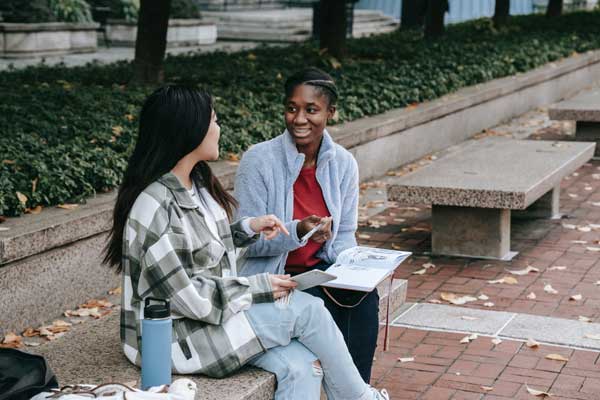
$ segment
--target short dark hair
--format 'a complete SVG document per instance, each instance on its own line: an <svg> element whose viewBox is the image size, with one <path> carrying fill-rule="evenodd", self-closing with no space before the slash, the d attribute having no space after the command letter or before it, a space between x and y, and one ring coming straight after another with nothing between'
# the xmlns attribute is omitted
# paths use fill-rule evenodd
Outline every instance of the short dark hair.
<svg viewBox="0 0 600 400"><path fill-rule="evenodd" d="M337 88L333 79L329 74L315 67L309 67L295 73L286 80L284 86L284 92L285 94L284 103L286 103L293 93L297 86L304 85L308 85L312 86L322 94L327 97L329 105L331 106L335 105L338 99L338 93Z"/></svg>

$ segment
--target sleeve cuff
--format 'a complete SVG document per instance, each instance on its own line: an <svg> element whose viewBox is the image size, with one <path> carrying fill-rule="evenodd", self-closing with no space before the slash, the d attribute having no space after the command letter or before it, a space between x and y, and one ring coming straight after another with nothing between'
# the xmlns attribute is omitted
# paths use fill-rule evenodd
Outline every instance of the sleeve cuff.
<svg viewBox="0 0 600 400"><path fill-rule="evenodd" d="M269 277L269 274L265 273L249 276L247 278L249 282L252 299L254 304L260 303L264 303L273 302L274 300L272 288Z"/></svg>
<svg viewBox="0 0 600 400"><path fill-rule="evenodd" d="M248 237L252 237L257 234L253 231L250 226L250 219L252 218L243 218L241 222L241 226L244 231Z"/></svg>

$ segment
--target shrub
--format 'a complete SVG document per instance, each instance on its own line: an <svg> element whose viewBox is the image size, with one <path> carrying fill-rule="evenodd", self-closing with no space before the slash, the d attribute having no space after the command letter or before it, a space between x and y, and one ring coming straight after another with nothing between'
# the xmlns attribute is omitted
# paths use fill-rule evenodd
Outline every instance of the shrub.
<svg viewBox="0 0 600 400"><path fill-rule="evenodd" d="M303 66L316 65L330 72L337 80L340 92L339 117L342 122L433 99L471 85L527 71L542 65L574 54L600 48L600 12L567 14L553 21L538 15L513 17L505 28L496 31L487 19L449 26L445 37L438 41L424 41L420 33L399 31L390 34L348 41L349 55L340 69L333 68L337 63L321 55L313 42L285 47L263 47L230 55L223 52L166 57L165 72L169 81L209 88L215 99L215 108L222 126L221 145L222 153L243 151L251 144L274 137L282 132L282 87L284 78ZM0 91L3 95L0 104L0 215L19 215L26 207L45 206L81 200L96 192L109 190L117 186L135 141L137 117L142 101L155 88L147 86L128 86L127 81L132 72L132 63L121 62L109 65L91 65L73 68L40 66L0 73ZM23 205L19 200L16 191L28 197Z"/></svg>
<svg viewBox="0 0 600 400"><path fill-rule="evenodd" d="M47 22L52 22L56 21L56 15L53 13L47 0L30 0L26 1L20 0L0 0L0 13L4 22L36 23Z"/></svg>
<svg viewBox="0 0 600 400"><path fill-rule="evenodd" d="M79 23L88 22L92 22L92 18L90 6L85 0L50 0L50 7L57 20L65 22L75 22Z"/></svg>

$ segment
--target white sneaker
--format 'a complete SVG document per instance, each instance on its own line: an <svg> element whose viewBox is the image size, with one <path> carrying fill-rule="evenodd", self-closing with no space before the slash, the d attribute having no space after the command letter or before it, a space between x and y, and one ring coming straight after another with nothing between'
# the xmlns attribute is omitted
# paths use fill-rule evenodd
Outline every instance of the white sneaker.
<svg viewBox="0 0 600 400"><path fill-rule="evenodd" d="M374 400L390 400L390 398L388 392L384 389L379 390L373 389L375 396Z"/></svg>

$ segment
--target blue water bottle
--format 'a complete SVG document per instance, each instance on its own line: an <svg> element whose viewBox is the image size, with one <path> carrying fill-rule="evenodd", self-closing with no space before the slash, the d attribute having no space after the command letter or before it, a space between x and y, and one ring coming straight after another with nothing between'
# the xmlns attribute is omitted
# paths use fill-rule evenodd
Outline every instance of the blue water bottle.
<svg viewBox="0 0 600 400"><path fill-rule="evenodd" d="M141 360L142 389L145 390L150 387L171 384L171 353L172 321L170 317L170 307L169 300L152 298L146 298L144 305L144 318L142 321L142 339ZM159 303L150 305L150 300Z"/></svg>

